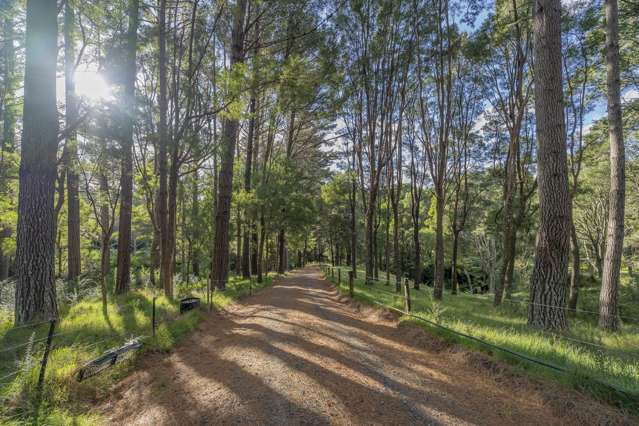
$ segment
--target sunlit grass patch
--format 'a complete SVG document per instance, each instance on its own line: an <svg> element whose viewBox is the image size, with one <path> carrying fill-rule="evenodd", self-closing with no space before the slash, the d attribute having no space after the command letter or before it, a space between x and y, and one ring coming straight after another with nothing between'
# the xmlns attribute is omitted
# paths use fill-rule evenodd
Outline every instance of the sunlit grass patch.
<svg viewBox="0 0 639 426"><path fill-rule="evenodd" d="M605 332L597 327L597 318L588 312L569 315L570 330L561 334L544 333L527 325L526 303L505 303L498 308L492 307L492 297L485 295L459 294L455 296L445 293L443 302L433 301L431 288L424 286L419 290L410 289L413 315L426 319L451 330L447 330L409 316L403 316L399 321L415 323L444 338L478 350L487 351L500 358L516 363L521 367L539 374L552 377L580 388L587 388L599 396L614 401L623 400L624 406L638 411L637 402L639 398L639 324L625 322L622 331L614 334ZM371 285L364 285L364 271L358 271L359 278L354 281L356 299L369 303L374 302L404 310L403 288L399 294L395 294L394 278L389 286L382 282L376 282ZM555 372L542 366L527 362L520 357L458 335L456 332L472 336L486 342L567 370L567 374ZM591 299L599 295L591 291L582 293L580 307L585 306L591 309L597 304ZM350 268L344 267L341 274L342 278L340 288L343 292L348 293L347 275ZM337 284L337 275L326 274L328 279ZM525 300L525 294L516 294L520 300Z"/></svg>
<svg viewBox="0 0 639 426"><path fill-rule="evenodd" d="M104 396L112 384L130 371L136 360L147 351L166 351L173 347L181 338L194 329L207 312L205 285L202 281L185 290L176 288L176 293L181 297L192 295L201 297L201 309L179 314L179 298L169 300L158 292L149 289L132 291L129 295L111 297L105 306L100 299L85 299L71 306L62 306L46 371L42 402L38 411L40 424L96 424L98 417L94 414L84 414L89 406ZM30 339L36 343L5 352L0 352L0 378L17 370L20 373L0 382L0 424L20 424L32 421L36 410L36 387L45 338L49 327L47 323L32 327L13 329L11 316L3 313L0 329L0 350L23 344ZM144 344L142 350L130 353L114 366L87 380L78 383L77 377L80 367L109 349L121 346L131 338L139 338ZM225 292L213 292L212 309L221 309L241 297L270 285L274 276L266 276L261 284L237 277L231 278ZM156 306L156 334L152 335L152 314L154 297Z"/></svg>

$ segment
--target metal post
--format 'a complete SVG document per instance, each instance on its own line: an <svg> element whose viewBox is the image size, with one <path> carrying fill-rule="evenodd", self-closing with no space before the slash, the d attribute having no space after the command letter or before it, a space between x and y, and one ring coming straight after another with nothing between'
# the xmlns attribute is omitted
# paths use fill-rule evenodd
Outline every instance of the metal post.
<svg viewBox="0 0 639 426"><path fill-rule="evenodd" d="M37 387L37 400L39 404L42 396L43 386L46 369L47 364L50 351L55 328L56 321L55 319L50 321L50 325L47 338L45 350L42 358Z"/></svg>
<svg viewBox="0 0 639 426"><path fill-rule="evenodd" d="M348 272L349 280L349 294L352 299L354 296L353 276L353 271L352 270Z"/></svg>
<svg viewBox="0 0 639 426"><path fill-rule="evenodd" d="M411 311L411 302L410 295L409 282L407 277L404 282L404 288L405 308L405 312L408 313Z"/></svg>

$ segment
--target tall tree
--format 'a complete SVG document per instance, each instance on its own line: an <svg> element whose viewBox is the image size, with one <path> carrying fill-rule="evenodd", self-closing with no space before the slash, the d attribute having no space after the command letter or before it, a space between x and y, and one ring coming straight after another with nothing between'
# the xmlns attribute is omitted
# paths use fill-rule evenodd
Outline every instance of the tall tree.
<svg viewBox="0 0 639 426"><path fill-rule="evenodd" d="M228 116L223 121L221 148L221 161L219 175L219 183L215 221L215 233L214 237L212 281L220 289L224 289L228 278L229 244L229 228L231 208L233 169L236 141L238 136L239 122L238 118ZM238 0L234 12L234 20L231 39L232 42L230 64L231 69L244 62L244 24L247 6L247 0Z"/></svg>
<svg viewBox="0 0 639 426"><path fill-rule="evenodd" d="M536 0L533 19L534 47L533 51L535 72L534 81L535 109L538 146L539 220L534 268L532 272L528 313L528 323L533 326L551 330L563 329L568 326L565 309L569 251L570 251L570 199L568 187L567 153L563 101L561 50L561 0Z"/></svg>
<svg viewBox="0 0 639 426"><path fill-rule="evenodd" d="M80 237L80 210L77 138L76 130L72 130L67 133L65 149L65 162L67 182L67 246L68 280L76 285L81 270ZM75 11L73 1L67 0L65 4L64 15L64 38L65 48L64 52L65 66L65 114L66 126L70 129L76 126L79 117L78 110L78 102L75 87L75 70L76 66L75 39Z"/></svg>
<svg viewBox="0 0 639 426"><path fill-rule="evenodd" d="M15 151L16 109L16 92L18 80L16 73L16 56L14 20L15 10L15 1L11 0L4 3L4 17L2 24L3 45L1 50L2 54L2 98L0 102L0 112L3 125L2 138L0 145L0 197L7 200L14 199L9 183L11 174L13 174L16 167L9 167L13 163L11 156ZM0 281L4 280L9 276L10 257L5 247L5 242L13 233L14 227L3 219L0 222Z"/></svg>
<svg viewBox="0 0 639 426"><path fill-rule="evenodd" d="M159 97L158 102L159 106L158 145L158 162L159 187L157 197L157 210L160 235L160 284L167 297L172 297L172 275L171 271L172 255L168 217L168 154L169 140L167 120L168 107L167 86L167 66L166 39L167 27L166 23L167 7L167 0L159 0L158 19L158 51L159 81Z"/></svg>
<svg viewBox="0 0 639 426"><path fill-rule="evenodd" d="M133 198L133 140L136 105L135 98L136 64L137 38L139 7L139 0L128 0L128 28L126 42L126 49L123 80L124 84L122 97L123 111L122 133L120 142L122 150L120 183L121 189L119 219L116 286L116 293L121 294L128 292L130 284L131 252L131 222Z"/></svg>
<svg viewBox="0 0 639 426"><path fill-rule="evenodd" d="M619 328L619 317L618 306L620 270L624 236L625 184L625 156L621 102L621 90L619 56L619 40L618 7L617 0L605 0L606 36L607 94L610 155L610 194L606 238L606 248L604 258L602 284L600 296L599 326L612 332Z"/></svg>
<svg viewBox="0 0 639 426"><path fill-rule="evenodd" d="M504 19L507 30L504 39L498 40L500 53L497 57L501 59L498 68L491 69L488 74L497 97L493 105L500 115L508 131L509 138L505 171L502 218L503 230L502 238L503 244L502 260L494 297L494 305L500 305L505 289L508 293L512 286L516 248L515 198L517 186L517 169L520 159L520 142L522 126L529 103L531 85L527 77L530 46L530 36L529 27L522 18L527 15L521 13L517 0L512 0L509 4L504 2L500 4L501 13L506 15Z"/></svg>
<svg viewBox="0 0 639 426"><path fill-rule="evenodd" d="M57 3L47 0L27 0L23 128L19 177L19 196L16 262L17 279L15 303L15 323L20 324L37 319L49 319L57 317L57 308L54 273L55 217L54 207L58 138L58 128L56 98L57 28Z"/></svg>
<svg viewBox="0 0 639 426"><path fill-rule="evenodd" d="M432 63L425 64L422 55L418 55L418 71L420 127L425 145L428 162L428 169L433 182L436 208L434 287L434 299L439 300L443 298L444 278L444 212L446 200L446 187L448 182L449 138L452 126L453 110L453 76L454 72L453 59L456 52L455 31L450 21L450 6L448 0L436 0L433 16L435 29L432 42ZM434 81L434 105L430 105L427 98L428 90L426 86L429 79ZM416 25L418 33L418 41L423 43L427 40L421 29ZM432 68L433 75L423 75ZM429 54L426 59L431 59Z"/></svg>

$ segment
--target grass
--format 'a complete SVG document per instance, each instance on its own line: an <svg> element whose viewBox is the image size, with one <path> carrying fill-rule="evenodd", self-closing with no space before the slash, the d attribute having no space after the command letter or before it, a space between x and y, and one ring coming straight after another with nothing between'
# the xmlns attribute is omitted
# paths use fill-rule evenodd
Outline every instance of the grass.
<svg viewBox="0 0 639 426"><path fill-rule="evenodd" d="M205 305L206 295L197 282L189 286L177 285L177 298L172 301L150 290L136 290L123 297L111 297L105 307L99 299L94 298L83 300L70 306L61 307L60 320L56 327L53 345L46 371L44 390L41 405L36 404L36 387L41 359L49 325L43 324L33 327L13 328L9 313L0 313L0 352L0 378L17 371L15 375L0 381L0 424L17 425L29 423L37 416L40 423L49 425L78 424L94 424L100 420L95 414L87 414L87 407L106 394L112 384L130 372L136 360L148 351L166 351L175 345L182 337L195 328L206 312L206 307L179 315L179 298L189 295L198 295ZM85 363L111 348L120 346L132 337L140 337L144 343L143 348L116 365L81 383L76 380L78 369ZM252 291L272 284L272 276L266 276L262 285L235 277L230 279L225 292L214 292L211 305L216 309L220 309ZM152 337L151 317L153 299L156 295L156 335Z"/></svg>
<svg viewBox="0 0 639 426"><path fill-rule="evenodd" d="M424 286L419 290L411 289L412 311L414 315L434 322L452 330L452 332L405 315L399 320L418 324L436 334L474 349L487 350L498 357L514 363L538 375L549 376L581 389L586 389L598 397L639 414L639 323L626 321L620 333L607 333L598 328L596 314L579 313L570 317L570 330L561 334L544 333L527 325L525 295L521 293L514 296L524 303L505 303L500 307L494 309L490 295L475 295L464 293L454 296L446 291L443 302L434 301L429 287ZM366 303L376 302L404 310L404 299L394 294L394 278L389 286L382 282L366 285L363 280L364 272L358 272L358 279L354 280L355 298ZM517 356L489 348L485 345L458 335L454 331L470 335L489 343L567 369L567 374L554 372L544 367L526 362ZM596 312L596 292L588 290L581 293L580 309ZM341 291L348 293L348 268L341 269ZM633 314L632 308L623 310L622 316L630 321ZM337 284L337 272L332 276L326 273L328 279Z"/></svg>

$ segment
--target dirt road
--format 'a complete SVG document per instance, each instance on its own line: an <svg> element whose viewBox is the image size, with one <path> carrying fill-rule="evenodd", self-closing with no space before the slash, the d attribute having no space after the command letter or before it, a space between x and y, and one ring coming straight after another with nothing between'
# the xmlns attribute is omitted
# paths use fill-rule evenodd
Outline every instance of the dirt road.
<svg viewBox="0 0 639 426"><path fill-rule="evenodd" d="M266 424L270 425L377 424L381 425L470 424L492 425L617 424L630 423L620 413L587 397L553 384L535 382L514 372L511 368L492 361L486 356L446 344L414 326L398 326L390 315L379 310L355 306L340 296L321 276L319 270L308 268L283 278L274 286L246 299L226 312L212 314L170 354L152 354L141 362L141 368L115 387L112 398L99 408L112 424L143 425Z"/></svg>

